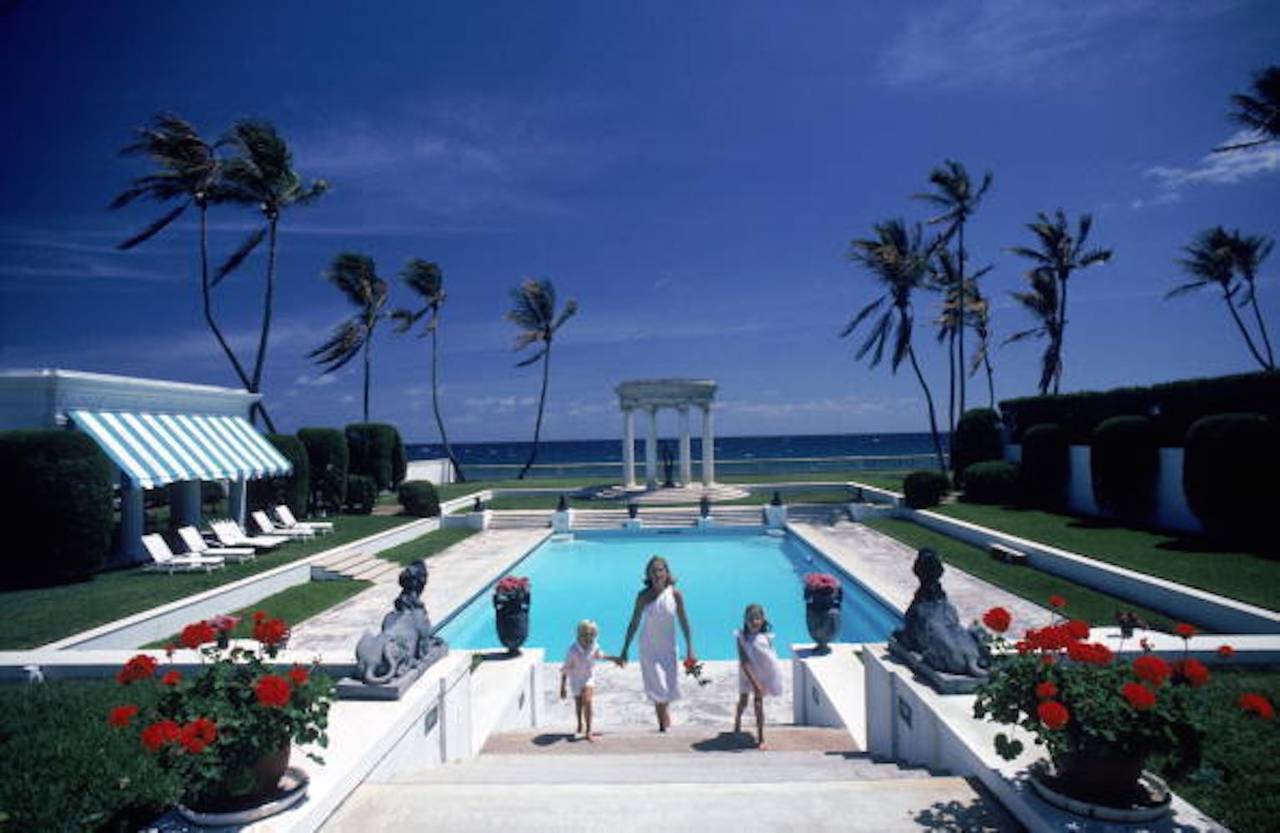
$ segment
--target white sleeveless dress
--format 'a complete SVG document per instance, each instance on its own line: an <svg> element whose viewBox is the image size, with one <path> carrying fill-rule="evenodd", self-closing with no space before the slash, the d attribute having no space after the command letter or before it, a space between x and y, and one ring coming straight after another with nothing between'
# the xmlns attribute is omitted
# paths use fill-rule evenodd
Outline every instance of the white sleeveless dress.
<svg viewBox="0 0 1280 833"><path fill-rule="evenodd" d="M783 690L782 668L773 646L771 633L757 633L753 635L745 635L740 631L735 630L734 634L765 694L769 696L780 696ZM739 671L739 693L748 694L753 692L750 680L740 666Z"/></svg>
<svg viewBox="0 0 1280 833"><path fill-rule="evenodd" d="M639 634L639 657L645 694L653 703L667 703L680 698L678 671L676 633L676 606L673 587L667 586L656 598L645 606Z"/></svg>

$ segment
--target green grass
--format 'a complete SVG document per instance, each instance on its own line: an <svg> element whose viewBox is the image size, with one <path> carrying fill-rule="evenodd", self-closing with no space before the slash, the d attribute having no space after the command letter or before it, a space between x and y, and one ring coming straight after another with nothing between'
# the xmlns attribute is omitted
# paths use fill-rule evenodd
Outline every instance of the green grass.
<svg viewBox="0 0 1280 833"><path fill-rule="evenodd" d="M934 549L946 563L1030 601L1046 607L1049 595L1058 594L1068 599L1067 613L1072 617L1083 619L1097 625L1114 625L1116 611L1131 610L1147 621L1154 628L1172 631L1174 623L1163 615L1113 596L1080 586L1069 581L1028 567L1011 565L994 560L983 550L904 520L883 518L867 520L866 525L916 549L927 547Z"/></svg>
<svg viewBox="0 0 1280 833"><path fill-rule="evenodd" d="M1275 610L1280 610L1280 559L1276 555L1215 548L1203 538L1181 537L1120 526L1098 519L1075 517L1038 510L963 503L936 507L938 513L985 526L1091 557L1102 561L1199 588Z"/></svg>
<svg viewBox="0 0 1280 833"><path fill-rule="evenodd" d="M175 574L147 573L134 569L102 573L87 582L56 587L0 592L0 651L35 647L108 622L253 575L305 557L416 520L404 516L385 517L361 515L342 515L331 518L335 524L334 534L305 541L289 543L274 553L260 554L254 562L230 565L212 573Z"/></svg>
<svg viewBox="0 0 1280 833"><path fill-rule="evenodd" d="M378 553L379 558L406 565L417 559L426 559L463 540L478 532L468 528L443 528L435 530L406 543Z"/></svg>

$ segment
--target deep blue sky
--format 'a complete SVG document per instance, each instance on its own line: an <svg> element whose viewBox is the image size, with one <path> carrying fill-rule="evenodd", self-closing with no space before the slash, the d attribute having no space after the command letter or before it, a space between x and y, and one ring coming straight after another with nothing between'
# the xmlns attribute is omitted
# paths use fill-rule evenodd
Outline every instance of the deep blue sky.
<svg viewBox="0 0 1280 833"><path fill-rule="evenodd" d="M582 308L556 344L544 436L559 439L616 437L621 425L612 386L625 378L708 377L720 382L719 435L925 430L923 398L910 370L869 369L835 333L877 290L843 255L882 218L927 219L928 207L909 198L947 156L996 182L968 231L971 256L996 268L985 280L998 340L1030 322L1007 298L1024 284L1025 264L1004 248L1030 242L1025 226L1040 209L1095 213L1094 243L1114 249L1113 262L1072 278L1063 389L1095 389L1254 369L1219 297L1207 293L1166 301L1162 294L1182 280L1174 259L1197 231L1216 223L1275 236L1280 189L1280 148L1226 156L1208 152L1237 131L1226 118L1229 94L1246 89L1252 73L1279 60L1280 3L1131 1L1099 3L529 3L19 3L0 18L0 151L7 162L0 203L0 368L56 367L227 385L235 379L200 317L194 214L130 253L112 247L165 210L149 202L113 214L104 207L147 164L115 153L154 112L172 109L214 138L241 116L270 119L290 141L300 173L330 180L330 195L283 218L275 321L264 390L280 428L340 424L360 418L359 363L325 378L305 358L350 311L321 274L338 251L367 252L389 280L415 255L441 263L449 296L442 323L443 407L454 439L478 441L531 437L540 373L515 367L507 293L524 276L548 277ZM397 423L408 440L432 441L426 343L382 329L375 337L373 418ZM256 257L217 291L217 312L248 363L256 340L265 260ZM1034 394L1041 344L1027 342L994 351L998 398ZM916 305L920 357L939 403L945 407L946 361L929 328L937 296L920 296ZM257 216L230 207L212 212L214 259L232 249ZM1280 340L1280 254L1265 266L1260 297L1275 340ZM980 376L970 394L986 402ZM412 300L397 286L392 303Z"/></svg>

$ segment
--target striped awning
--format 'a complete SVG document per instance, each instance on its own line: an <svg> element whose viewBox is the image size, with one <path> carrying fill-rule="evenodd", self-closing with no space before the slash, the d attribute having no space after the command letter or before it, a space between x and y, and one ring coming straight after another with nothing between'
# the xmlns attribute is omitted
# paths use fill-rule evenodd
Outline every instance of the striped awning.
<svg viewBox="0 0 1280 833"><path fill-rule="evenodd" d="M289 474L292 465L242 417L192 414L159 414L136 412L73 410L68 413L75 424L93 439L130 480L142 488L152 488L174 482L195 480L252 479Z"/></svg>

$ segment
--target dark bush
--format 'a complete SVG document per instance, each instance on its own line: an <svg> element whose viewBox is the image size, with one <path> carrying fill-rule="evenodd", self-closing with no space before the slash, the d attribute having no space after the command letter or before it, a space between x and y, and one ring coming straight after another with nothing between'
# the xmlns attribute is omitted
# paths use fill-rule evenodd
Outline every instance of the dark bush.
<svg viewBox="0 0 1280 833"><path fill-rule="evenodd" d="M1140 522L1146 519L1153 510L1159 464L1159 453L1155 433L1150 420L1142 416L1119 416L1103 420L1093 432L1090 445L1091 477L1094 497L1100 507L1127 520Z"/></svg>
<svg viewBox="0 0 1280 833"><path fill-rule="evenodd" d="M1280 432L1272 421L1258 414L1221 414L1198 420L1187 434L1183 473L1183 485L1189 506L1212 536L1228 541L1243 542L1261 542L1280 493L1276 478L1280 475Z"/></svg>
<svg viewBox="0 0 1280 833"><path fill-rule="evenodd" d="M419 517L437 517L440 513L440 506L437 492L433 484L427 481L408 481L401 484L398 491L399 500L405 513L411 515Z"/></svg>
<svg viewBox="0 0 1280 833"><path fill-rule="evenodd" d="M964 499L969 502L989 504L1006 504L1015 502L1017 494L1020 474L1018 466L1003 460L975 463L965 470Z"/></svg>
<svg viewBox="0 0 1280 833"><path fill-rule="evenodd" d="M1060 507L1064 502L1069 471L1069 447L1066 433L1057 424L1040 424L1028 429L1023 436L1021 465L1021 496L1027 504L1051 509Z"/></svg>
<svg viewBox="0 0 1280 833"><path fill-rule="evenodd" d="M404 482L407 475L407 456L405 446L397 430L395 438L395 442L392 449L392 488L395 488Z"/></svg>
<svg viewBox="0 0 1280 833"><path fill-rule="evenodd" d="M202 481L201 486L201 502L204 515L219 517L226 516L230 514L226 504L227 492L222 481Z"/></svg>
<svg viewBox="0 0 1280 833"><path fill-rule="evenodd" d="M377 484L372 478L362 475L349 475L346 490L347 498L347 509L354 514L370 514L376 502L378 494Z"/></svg>
<svg viewBox="0 0 1280 833"><path fill-rule="evenodd" d="M114 467L89 437L78 432L59 430L0 431L0 504L11 521L10 536L18 534L22 528L31 532L19 547L16 542L0 574L0 589L72 582L86 579L103 566L110 549L114 525L113 498Z"/></svg>
<svg viewBox="0 0 1280 833"><path fill-rule="evenodd" d="M937 505L949 489L950 485L948 478L943 474L935 471L927 470L913 471L905 477L903 487L905 503L909 508L918 509L928 508Z"/></svg>
<svg viewBox="0 0 1280 833"><path fill-rule="evenodd" d="M371 477L380 491L393 489L395 485L394 448L401 443L398 432L392 425L380 423L355 423L347 426L345 430L350 454L350 473Z"/></svg>
<svg viewBox="0 0 1280 833"><path fill-rule="evenodd" d="M345 504L347 479L349 472L349 450L345 432L336 429L322 428L302 428L296 434L307 450L312 489L309 508L311 512L335 512Z"/></svg>
<svg viewBox="0 0 1280 833"><path fill-rule="evenodd" d="M963 487L966 467L976 463L1003 459L1004 453L1002 426L999 415L994 410L982 408L966 411L960 418L951 442L952 466L958 485Z"/></svg>
<svg viewBox="0 0 1280 833"><path fill-rule="evenodd" d="M296 436L281 434L269 434L265 438L293 465L290 475L250 480L248 484L248 500L251 510L266 509L285 503L298 518L307 515L308 497L310 493L309 457L305 446Z"/></svg>

